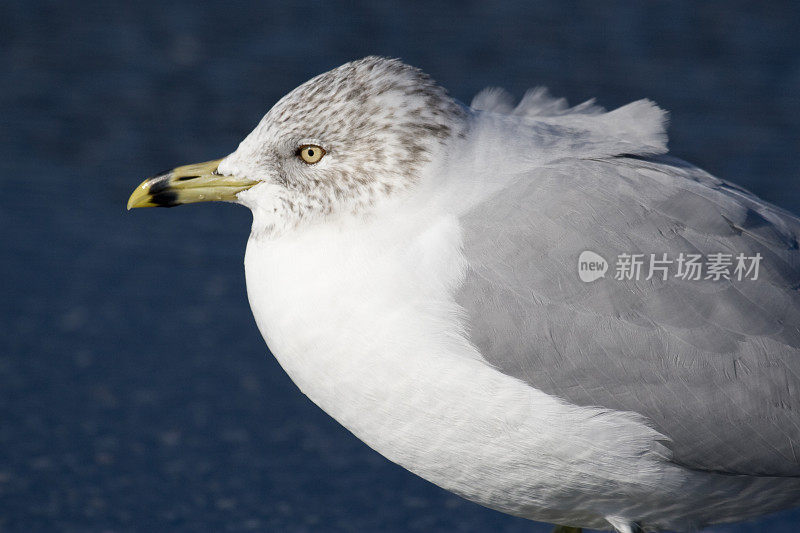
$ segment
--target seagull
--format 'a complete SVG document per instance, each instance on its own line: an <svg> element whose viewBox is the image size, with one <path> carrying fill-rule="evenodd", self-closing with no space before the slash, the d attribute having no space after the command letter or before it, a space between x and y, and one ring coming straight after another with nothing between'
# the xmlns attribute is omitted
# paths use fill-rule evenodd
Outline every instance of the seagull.
<svg viewBox="0 0 800 533"><path fill-rule="evenodd" d="M504 513L554 524L560 533L590 528L628 533L665 530L691 531L713 524L745 520L800 504L800 218L667 153L666 113L649 100L640 100L608 112L591 101L572 107L540 88L528 91L518 104L500 88L485 89L466 107L423 72L396 59L372 56L345 64L305 82L278 101L233 153L222 159L178 167L145 180L130 196L128 208L220 201L238 203L252 210L253 221L244 259L248 297L256 323L274 357L306 396L370 447L415 474L466 499Z"/></svg>

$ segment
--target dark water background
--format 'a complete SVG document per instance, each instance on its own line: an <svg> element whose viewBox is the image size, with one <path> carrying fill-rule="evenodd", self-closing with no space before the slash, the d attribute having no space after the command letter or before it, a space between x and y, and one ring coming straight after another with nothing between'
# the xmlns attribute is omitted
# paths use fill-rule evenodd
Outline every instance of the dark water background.
<svg viewBox="0 0 800 533"><path fill-rule="evenodd" d="M800 212L800 12L796 3L696 2L453 2L398 5L376 2L175 2L81 3L26 1L0 4L0 228L3 252L0 274L0 531L549 531L550 527L502 515L454 497L383 459L345 431L301 395L268 354L246 302L242 263L250 212L232 205L202 205L170 210L124 211L126 198L141 178L161 169L227 155L279 97L313 75L368 53L398 56L426 70L464 102L486 85L504 86L520 97L527 87L542 84L575 103L594 96L609 109L646 96L671 111L671 151L792 211ZM800 511L749 524L714 528L716 532L795 531L800 527Z"/></svg>

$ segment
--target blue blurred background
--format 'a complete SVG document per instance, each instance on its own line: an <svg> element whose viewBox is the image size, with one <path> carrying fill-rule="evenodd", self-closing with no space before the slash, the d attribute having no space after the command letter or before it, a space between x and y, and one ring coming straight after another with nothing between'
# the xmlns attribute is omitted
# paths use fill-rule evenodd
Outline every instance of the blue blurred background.
<svg viewBox="0 0 800 533"><path fill-rule="evenodd" d="M124 211L127 196L144 176L180 164L227 155L278 98L313 75L367 54L395 55L427 71L465 103L485 85L502 85L519 97L528 86L545 85L574 104L594 96L609 109L646 96L671 111L671 151L790 210L800 213L800 10L794 2L538 2L461 2L393 4L376 2L125 2L6 1L0 9L0 214L4 258L0 264L0 531L549 531L551 527L505 516L459 499L389 463L336 424L298 392L266 350L247 305L242 264L251 214L237 206L208 204L169 210ZM714 528L716 532L797 531L800 513L790 512L749 524Z"/></svg>

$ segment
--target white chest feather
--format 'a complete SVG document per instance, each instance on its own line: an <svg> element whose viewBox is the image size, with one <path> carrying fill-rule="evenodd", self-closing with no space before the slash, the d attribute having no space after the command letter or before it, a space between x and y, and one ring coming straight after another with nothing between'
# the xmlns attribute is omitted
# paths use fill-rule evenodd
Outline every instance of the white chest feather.
<svg viewBox="0 0 800 533"><path fill-rule="evenodd" d="M573 513L578 509L596 516L608 515L607 509L588 509L584 497L586 485L601 488L607 483L651 484L664 481L655 460L647 454L655 434L630 415L568 405L490 367L466 338L460 312L451 295L467 269L460 251L459 225L454 218L443 216L429 220L425 228L376 223L360 230L344 230L326 224L286 238L249 240L245 262L248 294L258 326L280 364L308 397L370 446L394 462L443 487L485 505L522 516L555 519L560 515L553 502ZM631 462L638 462L642 479L630 479Z"/></svg>

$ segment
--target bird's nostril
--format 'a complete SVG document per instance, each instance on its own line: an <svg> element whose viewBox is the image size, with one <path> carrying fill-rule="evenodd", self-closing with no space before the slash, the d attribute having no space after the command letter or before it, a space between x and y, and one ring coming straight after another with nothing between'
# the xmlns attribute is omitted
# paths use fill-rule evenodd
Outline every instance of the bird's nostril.
<svg viewBox="0 0 800 533"><path fill-rule="evenodd" d="M189 176L182 176L178 178L177 177L177 181L184 181L194 179L200 177L197 175L191 175Z"/></svg>

